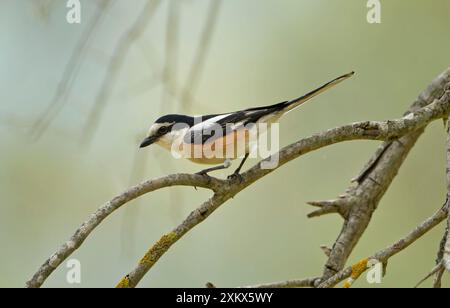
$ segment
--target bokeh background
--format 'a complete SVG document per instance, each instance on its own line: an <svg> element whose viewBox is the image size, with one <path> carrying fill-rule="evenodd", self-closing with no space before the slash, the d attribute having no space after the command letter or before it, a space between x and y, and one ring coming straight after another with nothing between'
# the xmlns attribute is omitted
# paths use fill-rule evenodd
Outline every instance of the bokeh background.
<svg viewBox="0 0 450 308"><path fill-rule="evenodd" d="M382 24L368 25L366 1L298 0L165 0L153 13L145 11L147 0L82 1L82 21L80 25L67 24L66 0L0 0L0 196L0 287L21 287L49 255L98 207L133 184L170 173L198 171L200 167L185 161L175 161L158 147L139 152L138 145L152 121L164 113L204 114L230 111L277 102L296 97L341 74L356 70L357 76L287 116L281 124L281 142L284 146L315 132L353 121L390 119L400 116L430 81L449 66L450 37L450 0L406 0L382 1ZM219 286L231 287L320 275L325 259L319 245L332 245L341 227L341 218L332 216L308 221L306 201L333 198L342 193L378 146L378 142L353 142L330 147L298 159L257 183L226 204L174 246L144 279L141 287L203 287L208 280ZM102 224L73 256L82 263L82 287L112 286L135 265L151 244L182 221L185 216L209 196L209 192L185 188L173 188L148 195L121 209ZM410 155L373 218L372 223L349 261L355 261L372 254L399 239L441 206L445 195L445 132L441 121L430 126ZM412 287L433 267L439 242L444 231L441 225L390 262L387 276L379 287ZM49 287L75 287L65 282L66 269L63 265L45 284ZM145 20L133 38L127 33L139 19ZM362 278L356 286L369 286ZM450 286L448 274L444 285Z"/></svg>

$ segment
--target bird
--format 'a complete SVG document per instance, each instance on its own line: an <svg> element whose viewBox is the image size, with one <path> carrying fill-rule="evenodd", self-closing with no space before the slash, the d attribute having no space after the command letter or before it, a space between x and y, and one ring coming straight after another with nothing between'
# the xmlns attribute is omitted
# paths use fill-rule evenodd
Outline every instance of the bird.
<svg viewBox="0 0 450 308"><path fill-rule="evenodd" d="M309 92L295 99L267 106L251 108L234 112L196 116L191 116L180 114L171 114L160 117L152 124L145 138L140 145L140 149L156 144L169 151L177 158L185 158L195 163L205 165L216 165L196 173L208 177L210 172L230 168L233 160L242 158L240 165L228 178L240 177L241 171L255 144L249 144L249 134L251 125L265 124L270 125L279 121L281 117L302 105L316 96L328 90L353 76L354 71L336 78ZM210 155L206 150L220 155ZM237 150L239 144L244 146Z"/></svg>

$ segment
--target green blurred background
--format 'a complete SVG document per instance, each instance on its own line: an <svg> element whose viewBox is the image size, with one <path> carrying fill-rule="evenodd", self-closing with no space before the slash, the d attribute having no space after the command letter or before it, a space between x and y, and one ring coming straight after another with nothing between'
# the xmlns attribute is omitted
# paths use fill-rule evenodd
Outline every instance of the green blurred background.
<svg viewBox="0 0 450 308"><path fill-rule="evenodd" d="M66 23L66 0L0 0L0 156L0 245L0 287L21 287L49 255L99 206L131 185L147 179L175 172L193 172L202 168L185 161L175 161L158 147L138 152L138 145L152 121L163 113L217 113L277 102L298 96L339 75L355 69L357 76L287 116L281 124L281 142L283 146L316 132L353 121L398 118L430 82L449 66L450 37L450 0L400 0L382 1L382 24L367 24L366 0L225 0L218 7L209 47L204 50L204 66L199 69L198 82L190 78L212 0L164 0L143 33L130 48L116 80L111 85L106 105L91 142L83 131L119 40L142 11L145 0L116 0L106 9L87 46L63 106L41 138L34 138L33 125L51 101L77 43L99 10L100 1L82 1L82 21L79 26ZM377 147L377 142L353 142L330 147L298 159L257 183L226 204L174 246L149 273L140 287L203 287L209 280L218 286L231 287L320 275L326 258L318 246L332 244L341 228L342 219L332 216L308 221L306 201L334 198L343 192ZM82 287L112 286L132 268L153 242L180 223L185 216L209 196L209 192L187 188L174 188L154 193L128 205L107 219L72 257L82 261ZM413 150L374 216L371 224L349 261L355 261L372 254L399 239L442 206L445 194L445 132L441 121L431 125ZM432 268L444 229L440 226L390 262L387 276L379 287L412 287ZM44 286L73 287L66 282L66 268L62 265ZM180 93L186 86L191 92L193 101L188 109ZM362 278L355 286L369 286ZM450 286L447 274L444 285Z"/></svg>

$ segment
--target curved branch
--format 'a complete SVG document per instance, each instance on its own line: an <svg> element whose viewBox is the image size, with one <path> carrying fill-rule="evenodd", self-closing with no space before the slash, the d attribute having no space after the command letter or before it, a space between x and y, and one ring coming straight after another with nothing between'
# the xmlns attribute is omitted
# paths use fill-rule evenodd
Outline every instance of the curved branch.
<svg viewBox="0 0 450 308"><path fill-rule="evenodd" d="M173 186L192 186L210 189L214 191L219 189L223 181L213 178L207 178L197 175L181 174L177 174L154 180L145 182L129 189L120 195L111 200L101 207L92 215L79 227L71 238L65 243L50 257L46 261L26 284L27 288L40 288L45 281L61 263L68 258L74 251L78 249L96 227L106 218L115 211L125 204L143 195L156 190Z"/></svg>

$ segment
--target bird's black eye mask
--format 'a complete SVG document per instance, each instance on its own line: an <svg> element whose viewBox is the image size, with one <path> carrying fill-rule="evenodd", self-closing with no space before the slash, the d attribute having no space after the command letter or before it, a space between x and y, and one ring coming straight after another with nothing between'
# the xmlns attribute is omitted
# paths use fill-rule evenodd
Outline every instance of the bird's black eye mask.
<svg viewBox="0 0 450 308"><path fill-rule="evenodd" d="M157 132L153 135L148 137L141 143L140 148L144 148L151 145L157 141L158 141L158 139L162 137L171 131L175 124L176 123L169 125L160 127Z"/></svg>
<svg viewBox="0 0 450 308"><path fill-rule="evenodd" d="M175 124L176 123L172 124L168 126L164 126L160 127L155 135L157 135L154 137L161 137L165 135L171 131Z"/></svg>

